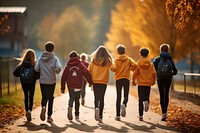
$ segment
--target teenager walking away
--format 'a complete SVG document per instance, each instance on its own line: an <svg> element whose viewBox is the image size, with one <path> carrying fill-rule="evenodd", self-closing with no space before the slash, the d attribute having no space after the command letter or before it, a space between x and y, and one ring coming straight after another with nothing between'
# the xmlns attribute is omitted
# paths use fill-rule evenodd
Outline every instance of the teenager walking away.
<svg viewBox="0 0 200 133"><path fill-rule="evenodd" d="M160 98L160 103L162 111L162 116L161 120L164 121L166 121L167 116L167 112L169 101L169 92L172 80L173 75L176 75L177 73L177 69L175 65L173 59L172 61L172 56L170 55L169 50L170 48L168 44L162 44L160 47L160 56L156 57L153 61L153 63L157 73L157 82L159 90Z"/></svg>
<svg viewBox="0 0 200 133"><path fill-rule="evenodd" d="M87 69L87 67L83 64L81 62L76 51L71 51L69 55L70 58L63 72L61 79L61 92L64 93L65 91L65 83L67 83L67 86L69 94L68 110L68 114L67 115L69 120L71 120L73 119L72 110L74 101L75 103L75 119L79 119L79 114L80 114L79 110L80 106L80 100L79 102L80 96L80 95L82 87L82 81L83 77L89 82L89 86L92 86L92 79L91 75Z"/></svg>
<svg viewBox="0 0 200 133"><path fill-rule="evenodd" d="M26 49L22 54L20 58L15 58L20 61L19 63L14 70L13 74L14 74L15 77L20 77L20 80L24 95L24 102L26 113L27 122L32 120L31 113L33 105L34 96L35 88L36 79L40 78L39 77L39 74L35 72L34 67L36 63L36 58L35 51L31 49Z"/></svg>
<svg viewBox="0 0 200 133"><path fill-rule="evenodd" d="M114 78L116 81L116 91L117 95L116 106L116 120L120 120L120 110L121 112L121 116L124 117L126 116L126 109L128 101L129 92L130 80L130 71L134 71L136 67L136 64L134 60L127 55L126 54L126 48L124 45L120 44L116 46L117 56L114 60L115 68L115 70L111 70L115 72L114 74ZM122 90L122 88L124 93L123 97L123 101L121 105Z"/></svg>
<svg viewBox="0 0 200 133"><path fill-rule="evenodd" d="M149 50L146 48L141 48L140 51L141 60L140 58L137 62L137 67L133 74L132 79L132 83L135 87L138 83L138 89L139 105L138 103L139 111L139 120L142 121L143 119L143 111L147 112L149 108L149 101L151 86L153 86L155 84L156 78L156 72L153 63L152 64L148 57L149 53ZM137 82L137 83L135 82L136 80Z"/></svg>
<svg viewBox="0 0 200 133"><path fill-rule="evenodd" d="M85 104L85 100L86 90L86 83L87 83L84 77L82 81L83 83L82 82L81 96L81 103L84 107ZM80 56L81 63L84 64L88 69L89 63L87 61L87 55L84 53L83 52Z"/></svg>
<svg viewBox="0 0 200 133"><path fill-rule="evenodd" d="M112 66L112 58L109 52L105 46L99 46L91 55L91 61L89 64L89 65L88 69L92 76L93 82L94 101L95 107L95 120L98 121L100 122L98 123L102 123L103 116L104 102L104 98L107 86L107 85L109 78L109 71Z"/></svg>
<svg viewBox="0 0 200 133"><path fill-rule="evenodd" d="M40 87L42 95L42 98L41 103L42 107L40 117L40 118L43 122L45 120L46 110L47 102L48 104L48 110L47 115L48 113L47 122L52 123L53 121L52 117L51 117L53 112L53 108L54 92L56 84L56 74L60 73L61 69L61 65L58 58L53 51L54 51L55 44L53 42L49 41L45 44L45 50L41 55L37 63L36 62L35 70L38 72L40 72L40 80L39 78L40 83Z"/></svg>

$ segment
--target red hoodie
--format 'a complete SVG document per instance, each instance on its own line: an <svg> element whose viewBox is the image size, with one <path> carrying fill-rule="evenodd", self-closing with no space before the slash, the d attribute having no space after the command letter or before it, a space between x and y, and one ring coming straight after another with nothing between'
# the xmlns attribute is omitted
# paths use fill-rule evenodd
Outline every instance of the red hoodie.
<svg viewBox="0 0 200 133"><path fill-rule="evenodd" d="M71 58L70 58L63 72L61 79L61 90L65 90L65 82L67 82L67 85L68 89L81 89L82 87L82 78L85 77L85 78L89 84L93 84L91 75L87 69L87 67L81 63L81 62L78 57L73 57Z"/></svg>

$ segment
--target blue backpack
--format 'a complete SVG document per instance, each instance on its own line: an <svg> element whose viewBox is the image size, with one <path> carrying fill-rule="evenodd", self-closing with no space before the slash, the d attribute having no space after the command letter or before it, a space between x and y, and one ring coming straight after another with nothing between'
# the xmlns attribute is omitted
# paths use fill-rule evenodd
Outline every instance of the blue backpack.
<svg viewBox="0 0 200 133"><path fill-rule="evenodd" d="M161 58L160 62L158 64L157 70L157 74L158 78L168 79L172 78L173 74L173 67L170 59L165 59Z"/></svg>

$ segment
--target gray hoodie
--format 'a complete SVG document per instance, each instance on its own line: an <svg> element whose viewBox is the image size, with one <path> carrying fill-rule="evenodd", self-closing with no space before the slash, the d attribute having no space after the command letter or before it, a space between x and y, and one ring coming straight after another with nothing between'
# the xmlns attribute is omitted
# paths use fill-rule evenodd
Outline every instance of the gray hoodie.
<svg viewBox="0 0 200 133"><path fill-rule="evenodd" d="M35 66L35 71L40 72L40 78L39 80L41 84L52 84L56 83L56 74L58 74L61 70L62 67L59 61L58 56L57 58L53 52L43 52L40 57Z"/></svg>

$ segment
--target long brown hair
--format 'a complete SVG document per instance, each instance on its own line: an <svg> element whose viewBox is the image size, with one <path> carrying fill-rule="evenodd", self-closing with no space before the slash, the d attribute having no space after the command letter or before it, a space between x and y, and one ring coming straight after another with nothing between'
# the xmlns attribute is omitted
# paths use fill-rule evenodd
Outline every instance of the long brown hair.
<svg viewBox="0 0 200 133"><path fill-rule="evenodd" d="M34 50L32 49L26 49L21 53L21 57L20 58L16 58L17 60L21 60L20 61L18 65L19 66L21 66L25 61L29 60L32 66L34 66L36 62L36 55Z"/></svg>
<svg viewBox="0 0 200 133"><path fill-rule="evenodd" d="M94 62L100 62L101 63L101 67L102 66L110 65L112 62L112 56L111 55L105 46L101 45L103 46L99 46L91 55L92 59L92 62L96 63Z"/></svg>

